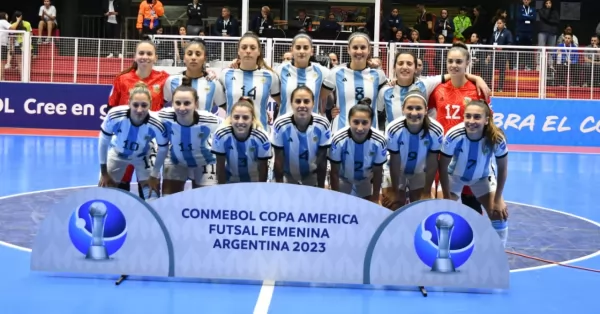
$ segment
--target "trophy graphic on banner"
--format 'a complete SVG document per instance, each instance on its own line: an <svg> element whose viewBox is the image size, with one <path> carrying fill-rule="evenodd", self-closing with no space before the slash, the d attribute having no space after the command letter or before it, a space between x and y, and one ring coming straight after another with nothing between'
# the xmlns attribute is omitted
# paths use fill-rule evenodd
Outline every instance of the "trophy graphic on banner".
<svg viewBox="0 0 600 314"><path fill-rule="evenodd" d="M108 260L108 255L107 250L104 243L104 233L105 219L107 215L107 209L106 205L101 202L95 202L90 205L89 212L91 218L92 226L92 241L86 256L86 259L97 260Z"/></svg>
<svg viewBox="0 0 600 314"><path fill-rule="evenodd" d="M455 272L455 267L453 262L450 256L450 247L451 237L452 231L454 227L454 220L452 216L448 214L442 214L437 217L436 222L436 226L438 237L438 252L437 257L433 265L431 270L435 272L447 273L451 272Z"/></svg>

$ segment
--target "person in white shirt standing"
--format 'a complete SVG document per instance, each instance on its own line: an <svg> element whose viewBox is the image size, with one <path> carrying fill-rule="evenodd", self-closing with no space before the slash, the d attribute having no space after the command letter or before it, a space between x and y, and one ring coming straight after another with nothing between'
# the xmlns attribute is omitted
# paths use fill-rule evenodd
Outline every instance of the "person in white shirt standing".
<svg viewBox="0 0 600 314"><path fill-rule="evenodd" d="M11 26L8 20L8 14L4 12L0 12L0 82L3 78L2 74L4 67L3 63L6 61L9 69L10 66L8 50L9 52L9 35L8 31Z"/></svg>
<svg viewBox="0 0 600 314"><path fill-rule="evenodd" d="M48 38L44 42L50 42L50 38L53 30L57 25L56 14L57 16L56 8L51 4L50 0L44 0L44 5L40 7L39 13L40 21L38 27L38 35L41 37L43 36L43 30L46 29ZM38 43L42 42L41 38L39 38Z"/></svg>
<svg viewBox="0 0 600 314"><path fill-rule="evenodd" d="M114 39L119 39L121 34L120 23L121 20L120 15L120 0L103 0L103 13L105 18L104 38L109 39L102 42L106 45L102 51L108 53L107 58L110 58L117 55L121 58L123 57L122 50L122 42Z"/></svg>

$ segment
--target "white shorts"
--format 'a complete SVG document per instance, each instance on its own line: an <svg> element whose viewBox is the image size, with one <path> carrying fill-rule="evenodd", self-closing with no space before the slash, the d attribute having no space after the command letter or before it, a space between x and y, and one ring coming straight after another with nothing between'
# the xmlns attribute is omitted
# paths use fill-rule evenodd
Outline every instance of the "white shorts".
<svg viewBox="0 0 600 314"><path fill-rule="evenodd" d="M164 179L168 180L172 180L185 182L189 179L193 181L195 185L204 186L211 186L217 184L215 164L210 164L200 167L190 168L183 164L173 164L170 158L167 158L164 163L163 174Z"/></svg>
<svg viewBox="0 0 600 314"><path fill-rule="evenodd" d="M342 179L340 179L339 184L339 188L340 192L344 193L363 198L367 197L372 195L372 184L371 179L366 179L362 181L353 183Z"/></svg>
<svg viewBox="0 0 600 314"><path fill-rule="evenodd" d="M295 180L291 175L285 174L284 175L284 181L285 183L298 184L308 186L316 187L317 185L317 175L316 173L312 173L307 177L301 180Z"/></svg>
<svg viewBox="0 0 600 314"><path fill-rule="evenodd" d="M135 173L138 181L145 181L149 179L153 165L153 161L150 155L152 154L152 148L145 157L126 157L120 156L120 154L113 149L109 149L107 157L107 169L110 176L116 183L120 183L125 174L126 170L129 165L134 165Z"/></svg>
<svg viewBox="0 0 600 314"><path fill-rule="evenodd" d="M455 195L460 196L463 190L464 186L469 186L474 194L477 198L496 191L497 183L495 176L493 175L483 178L466 182L461 180L460 176L451 175L449 176L450 192Z"/></svg>
<svg viewBox="0 0 600 314"><path fill-rule="evenodd" d="M421 189L425 187L426 172L417 173L410 175L404 174L401 170L398 189L401 190L406 190L407 186L410 191ZM382 189L391 188L392 186L391 176L389 166L387 167L384 166L383 172L383 176Z"/></svg>

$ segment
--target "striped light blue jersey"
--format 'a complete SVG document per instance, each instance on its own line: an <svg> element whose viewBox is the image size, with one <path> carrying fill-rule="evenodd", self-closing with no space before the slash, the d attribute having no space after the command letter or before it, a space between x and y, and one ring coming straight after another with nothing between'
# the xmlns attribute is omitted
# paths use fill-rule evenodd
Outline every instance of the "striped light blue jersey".
<svg viewBox="0 0 600 314"><path fill-rule="evenodd" d="M199 98L199 109L211 112L213 105L220 106L225 105L226 103L225 95L223 87L219 81L217 80L208 81L204 76L200 78L191 79L191 87L197 91ZM167 102L171 102L172 100L173 93L177 87L181 86L184 74L176 74L168 77L163 88L164 97Z"/></svg>
<svg viewBox="0 0 600 314"><path fill-rule="evenodd" d="M330 70L329 74L324 81L323 87L334 91L336 96L337 101L336 105L340 110L339 114L332 123L332 128L334 132L347 126L347 118L350 110L356 103L364 98L371 98L373 112L376 112L378 105L378 94L381 88L387 84L387 78L382 70L367 68L361 71L355 71L349 68L347 64L343 64ZM376 113L372 123L373 128L378 129L377 118Z"/></svg>
<svg viewBox="0 0 600 314"><path fill-rule="evenodd" d="M441 124L434 119L430 119L429 130L425 136L423 130L414 134L410 132L407 126L405 117L401 117L391 122L386 128L387 146L388 151L392 154L400 154L401 167L403 174L410 175L426 171L426 164L427 156L429 152L439 153L444 139L444 133Z"/></svg>
<svg viewBox="0 0 600 314"><path fill-rule="evenodd" d="M219 79L224 88L227 102L227 113L230 114L232 106L242 97L245 96L252 99L255 107L255 113L258 119L261 123L264 129L268 129L268 121L267 108L270 96L276 97L280 95L280 84L278 76L275 73L265 69L259 69L252 71L246 71L239 69L224 69Z"/></svg>
<svg viewBox="0 0 600 314"><path fill-rule="evenodd" d="M391 86L387 85L383 87L379 93L377 103L379 112L385 111L386 115L386 125L396 119L403 116L402 109L402 104L408 92L416 87L425 95L428 100L430 95L437 86L443 83L443 76L426 76L428 77L418 78L411 86L398 86L400 85Z"/></svg>
<svg viewBox="0 0 600 314"><path fill-rule="evenodd" d="M506 157L508 153L507 143L504 137L497 143L495 143L492 150L488 145L485 137L478 140L470 140L467 135L464 122L453 127L447 132L442 149L442 154L452 159L448 169L450 175L460 176L461 180L467 182L484 178L493 175L492 156L498 159Z"/></svg>
<svg viewBox="0 0 600 314"><path fill-rule="evenodd" d="M211 145L212 137L220 125L221 119L212 113L202 110L194 111L194 123L190 126L185 126L178 123L176 114L173 108L164 108L158 113L162 122L165 126L169 135L170 143L169 157L173 164L183 164L191 168L200 167L215 162L214 154L211 151Z"/></svg>
<svg viewBox="0 0 600 314"><path fill-rule="evenodd" d="M220 128L215 134L213 141L212 152L217 155L221 155L226 157L226 162L227 182L254 182L258 181L258 161L272 159L272 153L270 141L266 132L259 129L252 129L247 139L240 140L235 137L232 126L227 125Z"/></svg>
<svg viewBox="0 0 600 314"><path fill-rule="evenodd" d="M158 146L164 146L168 145L168 135L165 127L161 122L158 116L158 113L150 112L146 119L139 125L134 125L130 118L130 111L129 106L118 106L110 111L105 118L101 126L102 132L108 136L112 136L111 143L111 148L118 153L120 158L134 158L146 156L150 148L150 142L155 139Z"/></svg>
<svg viewBox="0 0 600 314"><path fill-rule="evenodd" d="M312 63L306 68L297 68L291 63L287 63L277 68L277 72L280 78L281 84L281 100L279 114L281 116L292 111L291 102L291 94L297 87L304 86L308 87L314 94L314 103L313 112L318 113L319 111L320 93L324 80L329 74L329 70L317 63Z"/></svg>
<svg viewBox="0 0 600 314"><path fill-rule="evenodd" d="M317 165L317 153L319 149L325 149L330 146L331 134L330 125L327 119L315 113L312 114L312 119L306 131L302 133L298 130L294 121L293 113L289 113L277 118L274 124L271 138L271 142L274 148L283 150L284 162L284 173L291 176L295 180L301 181L316 171Z"/></svg>
<svg viewBox="0 0 600 314"><path fill-rule="evenodd" d="M333 135L329 152L328 158L330 162L340 164L340 177L350 182L355 183L362 181L366 179L371 179L373 175L372 170L373 166L381 166L387 162L386 154L387 150L386 141L384 137L374 128L371 129L366 139L363 143L356 143L352 138L349 126L339 130Z"/></svg>

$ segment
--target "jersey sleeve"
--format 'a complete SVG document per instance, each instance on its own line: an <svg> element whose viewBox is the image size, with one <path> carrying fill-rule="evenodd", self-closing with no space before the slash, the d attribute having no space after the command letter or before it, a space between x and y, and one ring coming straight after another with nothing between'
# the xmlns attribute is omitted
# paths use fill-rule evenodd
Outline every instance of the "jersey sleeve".
<svg viewBox="0 0 600 314"><path fill-rule="evenodd" d="M378 71L377 69L378 80L379 84L378 89L380 90L388 84L388 79L384 71L379 69Z"/></svg>
<svg viewBox="0 0 600 314"><path fill-rule="evenodd" d="M438 93L440 92L440 88L439 86L435 88L434 89L429 96L428 105L428 111L437 110L437 101Z"/></svg>
<svg viewBox="0 0 600 314"><path fill-rule="evenodd" d="M215 105L216 105L220 107L226 105L226 99L224 90L223 86L219 80L214 80L215 87L213 103Z"/></svg>
<svg viewBox="0 0 600 314"><path fill-rule="evenodd" d="M122 91L121 90L121 80L119 75L113 82L112 88L109 96L108 105L110 107L115 107L120 105L122 104L119 104L121 96Z"/></svg>
<svg viewBox="0 0 600 314"><path fill-rule="evenodd" d="M331 143L331 132L330 127L325 128L325 127L322 128L322 134L319 141L319 147L321 148L325 148L330 147Z"/></svg>
<svg viewBox="0 0 600 314"><path fill-rule="evenodd" d="M271 142L269 141L268 136L265 132L260 131L256 130L261 133L262 133L260 137L257 137L259 141L259 144L257 150L257 156L259 160L263 160L270 159L272 156Z"/></svg>
<svg viewBox="0 0 600 314"><path fill-rule="evenodd" d="M386 137L387 149L390 153L394 154L398 154L400 149L399 144L399 140L397 139L401 136L402 129L398 129L394 126L396 126L398 122L391 122L386 129ZM400 121L402 120L398 120L396 121Z"/></svg>
<svg viewBox="0 0 600 314"><path fill-rule="evenodd" d="M447 136L444 137L443 143L441 149L441 153L447 157L452 157L454 153L456 146L459 141L459 137L457 137L451 138L450 133L449 131L447 135Z"/></svg>
<svg viewBox="0 0 600 314"><path fill-rule="evenodd" d="M101 125L101 132L108 136L112 136L114 133L115 121L112 119L110 114L108 114L104 119L104 120Z"/></svg>
<svg viewBox="0 0 600 314"><path fill-rule="evenodd" d="M392 87L384 87L378 92L377 101L377 111L379 112L383 112L385 109L385 95L386 91L390 89Z"/></svg>
<svg viewBox="0 0 600 314"><path fill-rule="evenodd" d="M270 91L270 95L273 97L279 96L280 95L280 91L281 89L279 76L274 72L270 72L270 73L272 77Z"/></svg>
<svg viewBox="0 0 600 314"><path fill-rule="evenodd" d="M431 142L429 150L431 152L437 153L441 151L444 140L444 136L443 129L441 125L441 124L431 121L430 124L430 129L429 133L431 138Z"/></svg>
<svg viewBox="0 0 600 314"><path fill-rule="evenodd" d="M173 92L171 88L171 84L174 77L173 76L169 76L165 82L165 83L163 87L163 97L166 102L171 102L172 100L172 96Z"/></svg>
<svg viewBox="0 0 600 314"><path fill-rule="evenodd" d="M508 149L506 140L504 136L502 136L500 141L496 144L495 149L495 154L496 158L504 158L508 153Z"/></svg>
<svg viewBox="0 0 600 314"><path fill-rule="evenodd" d="M212 142L212 147L211 152L218 155L225 155L226 151L225 150L225 141L226 141L229 134L232 134L229 132L227 132L227 129L231 127L230 126L226 126L222 128L221 128L215 132Z"/></svg>
<svg viewBox="0 0 600 314"><path fill-rule="evenodd" d="M437 87L438 86L443 83L444 76L442 75L438 75L434 76L427 76L420 79L423 83L425 87L426 93L426 97L430 98L430 96Z"/></svg>
<svg viewBox="0 0 600 314"><path fill-rule="evenodd" d="M334 135L333 140L332 138L332 143L329 149L328 158L331 162L336 163L341 163L341 157L343 149L344 139L340 139L340 137ZM347 130L342 128L341 132L347 132Z"/></svg>
<svg viewBox="0 0 600 314"><path fill-rule="evenodd" d="M285 128L281 127L277 127L277 121L278 123L277 119L274 124L273 130L271 136L271 142L273 147L278 149L282 149L284 147L283 134L285 133L283 129Z"/></svg>
<svg viewBox="0 0 600 314"><path fill-rule="evenodd" d="M329 90L334 90L336 86L336 76L338 71L343 71L343 69L335 69L331 71L324 77L323 83L323 87Z"/></svg>
<svg viewBox="0 0 600 314"><path fill-rule="evenodd" d="M387 148L386 141L382 141L381 143L378 143L379 150L380 151L376 152L376 155L374 159L374 164L378 166L380 166L386 163L387 161Z"/></svg>

